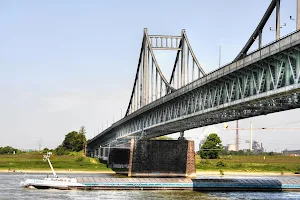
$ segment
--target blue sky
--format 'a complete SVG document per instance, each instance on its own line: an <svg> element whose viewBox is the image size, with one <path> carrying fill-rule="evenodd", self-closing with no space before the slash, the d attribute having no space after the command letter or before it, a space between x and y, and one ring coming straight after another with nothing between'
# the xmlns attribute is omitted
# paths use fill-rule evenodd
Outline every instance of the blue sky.
<svg viewBox="0 0 300 200"><path fill-rule="evenodd" d="M142 37L143 28L148 28L149 34L159 34L180 35L181 29L185 29L195 54L206 72L216 69L218 65L219 47L222 43L222 64L232 61L244 45L262 17L271 0L261 0L243 1L239 0L181 1L108 1L17 1L1 0L0 8L0 124L2 128L0 146L10 145L20 148L38 148L38 143L43 143L44 147L54 148L62 142L64 135L73 130L78 130L80 126L85 125L87 129L87 137L92 138L96 132L114 121L118 120L125 111L129 100L137 64ZM295 17L295 10L296 0L282 0L281 7L281 22L288 24L281 29L281 35L285 35L295 30L295 22L289 19L290 14ZM165 53L159 53L157 57L161 68L168 80L171 69L172 55ZM274 28L276 16L272 15L263 32L263 44L273 41L276 33L269 31L269 26ZM267 149L283 148L282 143L272 144L268 140L269 136L257 134L256 139L260 142L270 143ZM220 133L224 143L234 137L234 133ZM299 110L289 111L290 121L295 120ZM202 129L191 131L191 137L200 137ZM277 114L270 117L274 123L286 114ZM271 135L277 134L279 141L285 140L279 133L267 133ZM290 133L289 139L295 137L299 140L297 133ZM292 148L293 143L286 139L285 145ZM248 125L249 120L242 120L241 124ZM261 121L260 117L253 120ZM256 48L256 43L252 49Z"/></svg>

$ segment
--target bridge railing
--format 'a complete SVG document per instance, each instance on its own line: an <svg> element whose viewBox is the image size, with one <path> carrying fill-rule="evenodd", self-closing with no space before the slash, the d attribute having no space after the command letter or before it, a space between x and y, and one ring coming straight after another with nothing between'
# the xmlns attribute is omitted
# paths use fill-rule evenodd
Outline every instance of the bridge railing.
<svg viewBox="0 0 300 200"><path fill-rule="evenodd" d="M272 53L272 55L276 53L284 47L295 42L300 42L300 31L296 31L289 34L276 41L274 41L264 46L260 49L253 51L249 54L243 58L235 62L232 62L223 66L222 67L211 72L205 76L200 78L201 79L196 80L181 88L180 88L174 92L154 101L147 105L116 122L109 127L101 133L89 141L93 141L105 134L109 132L114 128L131 119L159 105L164 102L168 101L196 88L205 84L220 77L230 73L250 64L258 60L268 56Z"/></svg>
<svg viewBox="0 0 300 200"><path fill-rule="evenodd" d="M250 59L248 56L255 53L255 52L259 54L260 50L261 51L264 53L261 55L264 55L271 51L267 48L265 48L271 46L271 45L276 43L279 42L284 41L278 45L280 46L278 47L282 46L288 42L289 42L290 38L289 37L293 35L296 37L292 37L292 40L299 40L300 38L300 34L294 34L298 32L300 33L299 29L298 31L294 31L286 35L281 37L277 40L275 40L264 45L261 48L251 51L245 55L245 57L237 61L232 61L225 64L221 66L221 67L214 70L208 73L207 76L210 74L211 74L234 63L238 62L240 63L245 59ZM271 50L272 52L277 45L274 45ZM283 40L286 39L288 40ZM197 81L196 79L195 81Z"/></svg>

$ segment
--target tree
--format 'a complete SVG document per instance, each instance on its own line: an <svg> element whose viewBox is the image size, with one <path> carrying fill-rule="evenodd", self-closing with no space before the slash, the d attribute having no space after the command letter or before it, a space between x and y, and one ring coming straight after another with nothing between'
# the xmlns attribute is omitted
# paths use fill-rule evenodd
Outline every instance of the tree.
<svg viewBox="0 0 300 200"><path fill-rule="evenodd" d="M75 148L73 147L75 147L77 142L78 132L74 131L71 132L69 132L66 136L65 134L65 138L62 144L62 148L63 147L67 150L74 151Z"/></svg>
<svg viewBox="0 0 300 200"><path fill-rule="evenodd" d="M86 138L85 134L86 134L85 126L82 126L79 131L78 133L77 144L77 149L81 149L79 151L83 149L85 149L86 142Z"/></svg>
<svg viewBox="0 0 300 200"><path fill-rule="evenodd" d="M160 137L152 138L152 140L172 140L174 139L168 136L158 136Z"/></svg>
<svg viewBox="0 0 300 200"><path fill-rule="evenodd" d="M219 158L219 154L222 148L222 146L221 142L222 142L220 138L216 133L213 133L209 135L203 145L201 146L200 151L200 157L203 159L214 159Z"/></svg>
<svg viewBox="0 0 300 200"><path fill-rule="evenodd" d="M78 133L84 135L86 134L85 126L81 126L81 127Z"/></svg>
<svg viewBox="0 0 300 200"><path fill-rule="evenodd" d="M63 152L69 153L67 152L72 151L76 151L78 152L85 148L86 143L86 139L85 135L86 131L84 126L82 126L79 131L80 132L75 131L69 132L66 136L65 134L65 138L61 145L56 148L56 152L59 152L59 154L63 154Z"/></svg>
<svg viewBox="0 0 300 200"><path fill-rule="evenodd" d="M17 153L21 151L10 146L5 146L7 147L0 147L0 154L13 154L14 152Z"/></svg>
<svg viewBox="0 0 300 200"><path fill-rule="evenodd" d="M46 153L50 151L48 148L45 148L41 151L44 153Z"/></svg>

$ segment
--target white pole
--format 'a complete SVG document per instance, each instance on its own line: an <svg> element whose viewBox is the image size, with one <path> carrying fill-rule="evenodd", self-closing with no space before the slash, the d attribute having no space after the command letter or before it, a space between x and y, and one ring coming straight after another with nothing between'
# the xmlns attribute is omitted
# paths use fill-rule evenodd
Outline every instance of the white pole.
<svg viewBox="0 0 300 200"><path fill-rule="evenodd" d="M49 158L50 156L51 155L47 155L46 159L47 159L53 174L54 178L57 178L57 176L51 163ZM49 157L48 158L48 156L49 156Z"/></svg>
<svg viewBox="0 0 300 200"><path fill-rule="evenodd" d="M250 122L250 152L252 152L252 122Z"/></svg>

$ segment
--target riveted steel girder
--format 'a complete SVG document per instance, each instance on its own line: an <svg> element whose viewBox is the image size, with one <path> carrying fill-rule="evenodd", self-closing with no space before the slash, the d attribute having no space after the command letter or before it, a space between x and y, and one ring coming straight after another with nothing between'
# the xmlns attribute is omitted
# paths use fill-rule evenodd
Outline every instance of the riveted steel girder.
<svg viewBox="0 0 300 200"><path fill-rule="evenodd" d="M294 52L293 56L289 56L290 49L300 46L300 30L267 46L239 60L210 73L205 76L147 105L117 122L88 142L88 148L92 149L100 144L105 145L129 137L139 137L143 131L143 138L151 138L172 133L223 122L266 114L300 107L300 52ZM274 57L282 57L281 61L270 62Z"/></svg>

